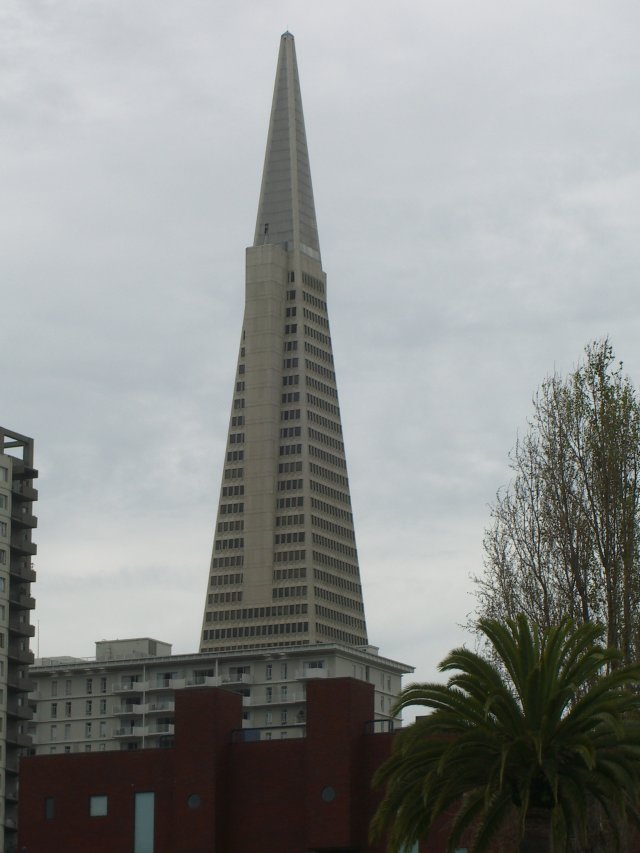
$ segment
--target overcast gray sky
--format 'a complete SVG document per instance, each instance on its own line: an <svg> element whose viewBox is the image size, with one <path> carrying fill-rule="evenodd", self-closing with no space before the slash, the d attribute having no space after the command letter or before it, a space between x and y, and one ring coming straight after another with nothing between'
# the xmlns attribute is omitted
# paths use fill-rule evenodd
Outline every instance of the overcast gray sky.
<svg viewBox="0 0 640 853"><path fill-rule="evenodd" d="M172 642L177 653L197 650L243 307L245 246L252 240L280 33L289 28L296 40L324 267L329 277L329 305L370 638L388 656L416 665L418 678L428 678L449 648L468 639L460 626L475 607L469 575L481 569L483 532L495 491L509 481L507 454L526 423L534 390L550 371L571 369L587 343L608 333L631 378L640 382L639 290L640 250L640 6L636 0L427 0L221 3L201 0L5 0L0 10L0 423L35 437L40 488L36 598L40 654L90 656L96 639L147 635Z"/></svg>

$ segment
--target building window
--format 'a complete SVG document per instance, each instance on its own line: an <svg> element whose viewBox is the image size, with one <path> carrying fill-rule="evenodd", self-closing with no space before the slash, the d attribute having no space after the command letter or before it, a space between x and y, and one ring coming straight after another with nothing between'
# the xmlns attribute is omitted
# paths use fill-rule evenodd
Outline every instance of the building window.
<svg viewBox="0 0 640 853"><path fill-rule="evenodd" d="M87 700L85 704L85 711L86 715L91 715L92 713L92 700Z"/></svg>
<svg viewBox="0 0 640 853"><path fill-rule="evenodd" d="M281 711L281 715L280 719L281 725L287 725L288 719L288 712L286 709Z"/></svg>
<svg viewBox="0 0 640 853"><path fill-rule="evenodd" d="M106 737L106 721L101 721L99 724L99 736L102 738Z"/></svg>
<svg viewBox="0 0 640 853"><path fill-rule="evenodd" d="M6 565L7 561L7 553L5 549L0 548L0 564L5 565Z"/></svg>
<svg viewBox="0 0 640 853"><path fill-rule="evenodd" d="M51 682L51 696L55 698L58 694L58 682L55 680Z"/></svg>
<svg viewBox="0 0 640 853"><path fill-rule="evenodd" d="M72 682L69 678L65 682L65 695L71 695L72 691Z"/></svg>
<svg viewBox="0 0 640 853"><path fill-rule="evenodd" d="M103 715L107 713L107 703L106 699L101 699L100 702L100 714Z"/></svg>
<svg viewBox="0 0 640 853"><path fill-rule="evenodd" d="M0 536L6 537L8 528L7 522L3 521L0 521Z"/></svg>
<svg viewBox="0 0 640 853"><path fill-rule="evenodd" d="M92 678L88 678L87 680L86 678L86 693L88 694L92 694L93 686L93 680Z"/></svg>
<svg viewBox="0 0 640 853"><path fill-rule="evenodd" d="M72 703L70 702L65 702L65 717L71 717L72 713Z"/></svg>
<svg viewBox="0 0 640 853"><path fill-rule="evenodd" d="M57 718L57 703L51 703L50 712L51 719L52 718Z"/></svg>
<svg viewBox="0 0 640 853"><path fill-rule="evenodd" d="M0 466L0 481L7 482L8 480L8 468L5 466Z"/></svg>
<svg viewBox="0 0 640 853"><path fill-rule="evenodd" d="M286 685L282 685L280 691L281 689L281 701L287 701L288 695L288 689Z"/></svg>
<svg viewBox="0 0 640 853"><path fill-rule="evenodd" d="M272 702L272 698L273 688L271 687L267 687L266 690L266 700L267 704Z"/></svg>
<svg viewBox="0 0 640 853"><path fill-rule="evenodd" d="M288 675L288 666L286 662L281 664L281 678L283 679L287 679Z"/></svg>
<svg viewBox="0 0 640 853"><path fill-rule="evenodd" d="M269 664L266 665L265 672L265 676L266 680L271 680L272 678L273 665L269 663Z"/></svg>
<svg viewBox="0 0 640 853"><path fill-rule="evenodd" d="M154 816L155 796L153 792L142 792L135 794L134 823L134 848L133 853L153 853L154 849ZM191 803L197 798L199 802L198 795L193 795L189 798L188 803L191 808L196 807Z"/></svg>
<svg viewBox="0 0 640 853"><path fill-rule="evenodd" d="M92 736L92 723L89 722L85 724L85 738L89 740Z"/></svg>
<svg viewBox="0 0 640 853"><path fill-rule="evenodd" d="M8 507L8 499L6 495L2 494L0 494L0 508L4 509Z"/></svg>
<svg viewBox="0 0 640 853"><path fill-rule="evenodd" d="M105 677L101 677L100 682L100 692L104 694L107 692L107 678Z"/></svg>
<svg viewBox="0 0 640 853"><path fill-rule="evenodd" d="M57 738L57 725L51 725L50 730L50 740L55 741Z"/></svg>
<svg viewBox="0 0 640 853"><path fill-rule="evenodd" d="M104 816L108 815L108 797L105 795L96 795L89 798L89 814L91 817Z"/></svg>

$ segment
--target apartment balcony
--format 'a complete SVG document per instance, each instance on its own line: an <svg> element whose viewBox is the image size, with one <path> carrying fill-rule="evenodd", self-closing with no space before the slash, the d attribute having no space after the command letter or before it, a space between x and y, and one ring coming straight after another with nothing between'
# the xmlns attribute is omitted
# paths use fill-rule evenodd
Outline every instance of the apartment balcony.
<svg viewBox="0 0 640 853"><path fill-rule="evenodd" d="M308 679L328 678L328 672L327 668L311 668L303 667L305 668L296 670L295 674L295 678L299 680Z"/></svg>
<svg viewBox="0 0 640 853"><path fill-rule="evenodd" d="M114 693L139 693L147 691L149 688L149 682L136 681L132 682L126 681L128 682L122 682L113 688Z"/></svg>
<svg viewBox="0 0 640 853"><path fill-rule="evenodd" d="M11 517L13 527L23 529L28 528L32 529L37 527L38 520L36 516L29 512L26 506L17 501L12 504Z"/></svg>
<svg viewBox="0 0 640 853"><path fill-rule="evenodd" d="M220 677L220 684L252 684L254 680L252 675L244 673L239 674L227 674Z"/></svg>
<svg viewBox="0 0 640 853"><path fill-rule="evenodd" d="M300 692L295 692L291 693L288 693L284 696L280 695L275 695L271 697L265 697L264 701L255 700L253 704L258 704L262 705L266 704L271 705L277 705L298 704L306 702L306 697L304 693Z"/></svg>
<svg viewBox="0 0 640 853"><path fill-rule="evenodd" d="M9 726L6 735L6 742L17 747L27 747L31 746L33 741L31 736L29 734L17 732L17 726Z"/></svg>
<svg viewBox="0 0 640 853"><path fill-rule="evenodd" d="M194 679L190 679L186 681L186 686L189 687L203 686L210 687L216 687L221 685L222 681L220 676L206 676Z"/></svg>
<svg viewBox="0 0 640 853"><path fill-rule="evenodd" d="M9 643L8 656L10 660L19 664L30 665L34 662L34 653L28 649L22 650L17 644Z"/></svg>
<svg viewBox="0 0 640 853"><path fill-rule="evenodd" d="M118 716L134 715L140 716L147 712L148 706L145 704L124 704L114 710Z"/></svg>
<svg viewBox="0 0 640 853"><path fill-rule="evenodd" d="M175 732L175 725L167 723L159 723L155 726L150 728L149 733L151 736L158 735L173 735Z"/></svg>
<svg viewBox="0 0 640 853"><path fill-rule="evenodd" d="M7 786L4 796L6 800L12 803L18 803L18 789L16 784L11 786Z"/></svg>
<svg viewBox="0 0 640 853"><path fill-rule="evenodd" d="M30 610L35 608L35 599L26 593L9 591L9 599L10 605L18 609Z"/></svg>
<svg viewBox="0 0 640 853"><path fill-rule="evenodd" d="M24 637L35 637L35 626L30 624L28 618L25 618L24 615L12 615L9 620L9 632Z"/></svg>
<svg viewBox="0 0 640 853"><path fill-rule="evenodd" d="M12 672L12 668L10 668L8 674L6 682L8 688L15 691L32 693L36 688L36 681L27 677L23 678L18 677L16 672Z"/></svg>
<svg viewBox="0 0 640 853"><path fill-rule="evenodd" d="M22 481L34 479L38 477L38 470L23 459L17 458L14 459L14 463L12 475L14 480Z"/></svg>
<svg viewBox="0 0 640 853"><path fill-rule="evenodd" d="M156 703L150 703L147 707L146 714L166 713L170 713L175 711L175 702L167 700L168 701L164 701Z"/></svg>
<svg viewBox="0 0 640 853"><path fill-rule="evenodd" d="M38 490L32 486L22 482L14 480L12 487L12 493L14 497L22 498L29 501L36 501L38 498Z"/></svg>
<svg viewBox="0 0 640 853"><path fill-rule="evenodd" d="M37 554L37 545L25 538L26 533L22 532L23 533L15 533L11 536L10 543L12 549L17 552L22 554L33 555Z"/></svg>
<svg viewBox="0 0 640 853"><path fill-rule="evenodd" d="M113 730L113 737L118 738L123 738L128 739L145 737L149 735L149 726L134 726L132 727L121 727Z"/></svg>
<svg viewBox="0 0 640 853"><path fill-rule="evenodd" d="M27 704L20 705L15 701L9 701L7 704L7 716L23 720L32 720L32 708Z"/></svg>
<svg viewBox="0 0 640 853"><path fill-rule="evenodd" d="M21 564L14 561L10 567L11 576L23 582L32 583L36 581L36 571L30 566L19 565Z"/></svg>
<svg viewBox="0 0 640 853"><path fill-rule="evenodd" d="M4 769L7 774L11 773L17 775L18 773L18 755L11 756L7 755Z"/></svg>
<svg viewBox="0 0 640 853"><path fill-rule="evenodd" d="M153 691L164 690L173 690L185 688L187 685L186 679L182 678L159 678L156 682L152 682L149 689Z"/></svg>

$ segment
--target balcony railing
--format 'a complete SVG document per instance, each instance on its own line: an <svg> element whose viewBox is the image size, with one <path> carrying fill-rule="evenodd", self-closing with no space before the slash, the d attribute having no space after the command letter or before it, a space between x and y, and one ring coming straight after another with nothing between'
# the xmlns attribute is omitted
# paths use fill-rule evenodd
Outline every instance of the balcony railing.
<svg viewBox="0 0 640 853"><path fill-rule="evenodd" d="M304 667L304 668L296 670L295 675L295 679L305 679L328 678L328 672L327 668L310 668Z"/></svg>
<svg viewBox="0 0 640 853"><path fill-rule="evenodd" d="M9 623L9 632L25 637L31 637L35 636L35 626L30 624L28 618L22 618L16 615L10 618Z"/></svg>
<svg viewBox="0 0 640 853"><path fill-rule="evenodd" d="M154 691L167 689L172 690L181 689L186 687L186 679L182 678L170 678L162 677L151 683L149 689Z"/></svg>
<svg viewBox="0 0 640 853"><path fill-rule="evenodd" d="M28 511L27 510L25 505L19 505L19 502L14 502L12 506L11 516L12 522L14 527L27 528L33 528L37 527L37 517Z"/></svg>
<svg viewBox="0 0 640 853"><path fill-rule="evenodd" d="M306 697L304 693L300 692L289 693L288 691L286 695L278 694L274 693L271 697L266 695L263 702L259 701L256 699L253 704L266 704L273 705L297 703L301 703L306 702Z"/></svg>
<svg viewBox="0 0 640 853"><path fill-rule="evenodd" d="M34 543L24 538L26 534L22 533L16 533L11 536L10 543L12 549L20 553L31 555L35 555L37 552L37 545Z"/></svg>
<svg viewBox="0 0 640 853"><path fill-rule="evenodd" d="M10 568L11 575L20 580L30 583L36 582L36 571L30 567L23 566L18 563L13 562Z"/></svg>
<svg viewBox="0 0 640 853"><path fill-rule="evenodd" d="M167 723L160 723L150 729L149 734L152 735L173 735L175 732L175 725Z"/></svg>
<svg viewBox="0 0 640 853"><path fill-rule="evenodd" d="M225 684L250 684L254 682L253 676L247 673L228 673L220 677L220 683Z"/></svg>
<svg viewBox="0 0 640 853"><path fill-rule="evenodd" d="M140 738L149 735L149 727L135 726L133 727L122 727L118 728L113 731L113 736L117 738Z"/></svg>
<svg viewBox="0 0 640 853"><path fill-rule="evenodd" d="M118 693L123 692L125 693L130 692L146 692L149 688L149 683L140 681L126 681L115 685L114 688L114 692Z"/></svg>
<svg viewBox="0 0 640 853"><path fill-rule="evenodd" d="M185 682L187 687L203 686L210 687L215 687L220 685L222 681L220 676L206 676L202 677L198 677L193 679L189 679Z"/></svg>
<svg viewBox="0 0 640 853"><path fill-rule="evenodd" d="M7 715L19 718L25 720L30 720L32 717L32 709L26 704L20 705L15 702L7 702Z"/></svg>
<svg viewBox="0 0 640 853"><path fill-rule="evenodd" d="M120 708L116 710L117 716L131 715L135 715L139 716L145 713L148 706L144 704L122 704Z"/></svg>
<svg viewBox="0 0 640 853"><path fill-rule="evenodd" d="M157 703L150 703L147 707L147 713L150 714L166 712L173 712L175 709L175 703L172 701L165 701Z"/></svg>
<svg viewBox="0 0 640 853"><path fill-rule="evenodd" d="M35 598L24 593L10 592L9 599L11 605L17 608L30 610L35 608Z"/></svg>

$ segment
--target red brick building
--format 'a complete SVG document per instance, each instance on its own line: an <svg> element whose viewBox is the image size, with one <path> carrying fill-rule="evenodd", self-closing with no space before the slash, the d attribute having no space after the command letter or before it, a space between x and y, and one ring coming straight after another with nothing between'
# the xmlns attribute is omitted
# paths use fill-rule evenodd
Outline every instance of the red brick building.
<svg viewBox="0 0 640 853"><path fill-rule="evenodd" d="M348 678L312 681L308 683L306 732L303 738L265 741L247 741L247 730L242 730L242 696L216 688L187 689L176 694L176 735L174 748L34 757L24 758L20 766L19 849L23 853L60 853L79 850L95 853L257 853L307 853L325 851L336 853L385 853L385 844L369 844L368 828L381 794L370 789L373 773L390 752L393 734L372 732L374 687L367 683ZM420 850L441 853L445 846L436 839Z"/></svg>

